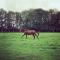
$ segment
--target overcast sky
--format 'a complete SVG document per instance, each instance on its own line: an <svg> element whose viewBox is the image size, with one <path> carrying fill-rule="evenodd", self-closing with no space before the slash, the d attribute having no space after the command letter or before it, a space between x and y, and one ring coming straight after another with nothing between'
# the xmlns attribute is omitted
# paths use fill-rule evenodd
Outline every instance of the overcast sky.
<svg viewBox="0 0 60 60"><path fill-rule="evenodd" d="M51 9L55 9L60 10L60 0L0 0L0 8L2 8L6 10L16 11L20 11L19 12L24 10L28 10L33 8L34 9L38 8L42 8L46 10Z"/></svg>

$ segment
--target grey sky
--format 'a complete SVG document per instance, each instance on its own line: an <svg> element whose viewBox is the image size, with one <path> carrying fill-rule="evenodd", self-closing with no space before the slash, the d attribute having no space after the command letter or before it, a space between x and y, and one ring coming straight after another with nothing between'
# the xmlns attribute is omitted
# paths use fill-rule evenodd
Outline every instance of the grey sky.
<svg viewBox="0 0 60 60"><path fill-rule="evenodd" d="M0 8L2 8L6 10L19 11L21 11L30 9L34 8L32 9L41 8L42 8L46 10L51 9L52 7L52 9L56 8L56 9L60 10L60 0L0 0Z"/></svg>

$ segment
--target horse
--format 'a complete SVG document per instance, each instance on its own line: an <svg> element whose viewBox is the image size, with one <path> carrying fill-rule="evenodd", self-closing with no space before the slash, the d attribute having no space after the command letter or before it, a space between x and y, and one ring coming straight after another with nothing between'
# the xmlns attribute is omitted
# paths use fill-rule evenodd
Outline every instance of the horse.
<svg viewBox="0 0 60 60"><path fill-rule="evenodd" d="M34 38L35 40L35 35L38 39L39 34L40 33L35 31L35 30L25 29L24 29L20 31L24 33L21 38L22 38L25 34L27 39L27 35L32 35Z"/></svg>

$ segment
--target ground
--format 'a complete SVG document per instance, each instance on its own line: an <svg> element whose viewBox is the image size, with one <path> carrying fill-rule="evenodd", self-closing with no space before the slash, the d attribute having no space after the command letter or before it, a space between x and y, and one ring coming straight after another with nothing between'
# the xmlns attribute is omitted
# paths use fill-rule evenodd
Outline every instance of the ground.
<svg viewBox="0 0 60 60"><path fill-rule="evenodd" d="M35 40L32 36L28 36L27 40L25 36L22 38L21 39L22 33L17 32L19 33L17 33L0 33L0 60L60 60L60 33L46 33L40 32L39 39L36 38Z"/></svg>

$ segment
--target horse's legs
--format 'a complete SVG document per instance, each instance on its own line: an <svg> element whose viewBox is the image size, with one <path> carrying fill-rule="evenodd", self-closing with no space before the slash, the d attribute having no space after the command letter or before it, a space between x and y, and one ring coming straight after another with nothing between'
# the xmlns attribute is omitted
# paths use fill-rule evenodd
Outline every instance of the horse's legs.
<svg viewBox="0 0 60 60"><path fill-rule="evenodd" d="M22 38L25 34L25 33L20 37Z"/></svg>
<svg viewBox="0 0 60 60"><path fill-rule="evenodd" d="M27 33L26 35L26 40L27 38Z"/></svg>
<svg viewBox="0 0 60 60"><path fill-rule="evenodd" d="M36 35L39 36L39 32L37 32Z"/></svg>
<svg viewBox="0 0 60 60"><path fill-rule="evenodd" d="M39 37L39 32L37 32L37 33Z"/></svg>
<svg viewBox="0 0 60 60"><path fill-rule="evenodd" d="M37 34L34 35L39 39Z"/></svg>
<svg viewBox="0 0 60 60"><path fill-rule="evenodd" d="M35 35L33 34L34 39L35 39Z"/></svg>
<svg viewBox="0 0 60 60"><path fill-rule="evenodd" d="M25 34L27 39L27 34L24 33L21 37L22 38Z"/></svg>

